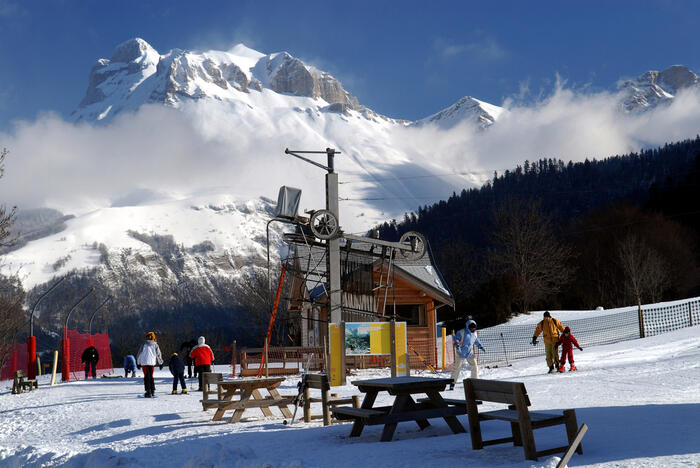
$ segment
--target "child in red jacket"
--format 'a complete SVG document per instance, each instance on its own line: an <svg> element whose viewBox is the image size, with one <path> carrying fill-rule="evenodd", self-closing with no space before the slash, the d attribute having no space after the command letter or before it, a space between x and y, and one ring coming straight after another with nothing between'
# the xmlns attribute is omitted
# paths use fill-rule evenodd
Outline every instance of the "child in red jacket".
<svg viewBox="0 0 700 468"><path fill-rule="evenodd" d="M574 363L573 352L573 346L575 346L581 351L583 351L576 339L571 332L570 327L565 327L563 335L560 337L555 346L562 345L562 353L560 361L560 366L558 370L560 372L564 372L565 365L567 356L569 361L570 367L569 371L575 371L576 367Z"/></svg>

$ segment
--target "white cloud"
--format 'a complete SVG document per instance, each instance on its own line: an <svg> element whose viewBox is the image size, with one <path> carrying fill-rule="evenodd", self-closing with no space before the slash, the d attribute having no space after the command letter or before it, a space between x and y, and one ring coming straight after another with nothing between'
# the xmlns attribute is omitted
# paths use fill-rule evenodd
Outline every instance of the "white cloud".
<svg viewBox="0 0 700 468"><path fill-rule="evenodd" d="M483 38L477 41L460 43L454 43L444 39L439 38L434 41L433 47L439 60L443 61L452 60L456 58L464 58L482 62L498 61L506 57L507 52L497 41L492 38Z"/></svg>
<svg viewBox="0 0 700 468"><path fill-rule="evenodd" d="M262 195L275 198L279 185L301 186L304 191L303 208L323 208L323 171L284 154L284 149L322 149L332 146L344 153L336 159L341 179L365 181L341 186L342 198L373 198L343 204L346 213L383 212L388 217L400 217L402 213L449 196L452 192L487 179L493 172L544 157L581 161L586 158L602 158L696 136L700 123L700 95L692 90L680 93L671 105L638 115L621 114L615 96L607 93L587 94L559 86L547 97L532 105L511 104L496 125L483 132L466 123L445 130L432 126L409 128L346 118L341 115L279 109L248 108L239 114L226 104L186 105L178 110L156 105L143 106L137 113L125 113L106 126L74 125L51 113L16 125L9 133L0 134L0 146L10 149L4 178L0 182L0 201L22 207L52 206L69 213L104 206L146 190L178 197L225 185L238 198L255 198ZM371 215L362 219L371 225Z"/></svg>

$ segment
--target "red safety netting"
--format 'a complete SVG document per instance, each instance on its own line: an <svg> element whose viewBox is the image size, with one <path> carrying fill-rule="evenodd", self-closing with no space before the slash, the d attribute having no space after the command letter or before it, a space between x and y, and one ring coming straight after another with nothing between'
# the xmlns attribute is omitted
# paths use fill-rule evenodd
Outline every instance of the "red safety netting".
<svg viewBox="0 0 700 468"><path fill-rule="evenodd" d="M104 333L92 334L83 334L75 330L66 330L66 337L69 341L70 355L70 379L85 379L85 367L81 360L82 352L92 344L98 350L99 358L97 365L97 376L113 372L113 367L108 334Z"/></svg>
<svg viewBox="0 0 700 468"><path fill-rule="evenodd" d="M15 370L23 370L27 376L28 374L27 344L14 344L11 348L9 360L5 364L0 374L0 380L4 380L13 379Z"/></svg>

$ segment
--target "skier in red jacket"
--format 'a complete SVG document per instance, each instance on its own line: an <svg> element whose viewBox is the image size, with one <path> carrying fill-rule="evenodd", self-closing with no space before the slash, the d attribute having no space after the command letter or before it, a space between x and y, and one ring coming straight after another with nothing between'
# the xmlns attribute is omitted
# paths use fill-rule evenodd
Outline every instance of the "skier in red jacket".
<svg viewBox="0 0 700 468"><path fill-rule="evenodd" d="M190 353L190 358L192 358L195 365L195 373L198 374L199 380L199 387L198 391L203 391L202 372L211 372L212 368L211 367L214 357L213 353L210 347L205 344L205 338L201 335L198 339L198 344L194 347Z"/></svg>
<svg viewBox="0 0 700 468"><path fill-rule="evenodd" d="M559 372L564 372L565 368L566 359L568 356L570 367L569 371L575 371L576 367L574 363L573 352L573 346L575 346L581 351L583 351L576 339L571 332L570 327L566 326L562 335L558 340L555 346L562 345L562 353L560 361L560 366L558 369Z"/></svg>

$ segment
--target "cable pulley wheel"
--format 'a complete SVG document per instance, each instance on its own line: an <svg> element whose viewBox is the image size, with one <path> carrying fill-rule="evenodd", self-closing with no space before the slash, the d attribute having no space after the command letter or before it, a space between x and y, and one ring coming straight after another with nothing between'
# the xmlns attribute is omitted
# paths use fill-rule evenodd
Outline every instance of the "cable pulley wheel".
<svg viewBox="0 0 700 468"><path fill-rule="evenodd" d="M318 238L322 240L329 240L337 237L339 230L339 225L337 217L329 210L318 210L312 214L309 222L312 233Z"/></svg>
<svg viewBox="0 0 700 468"><path fill-rule="evenodd" d="M403 259L411 261L416 261L422 258L426 251L427 242L425 237L421 234L415 231L408 231L401 236L399 243L412 247L411 250L400 249L399 254Z"/></svg>

